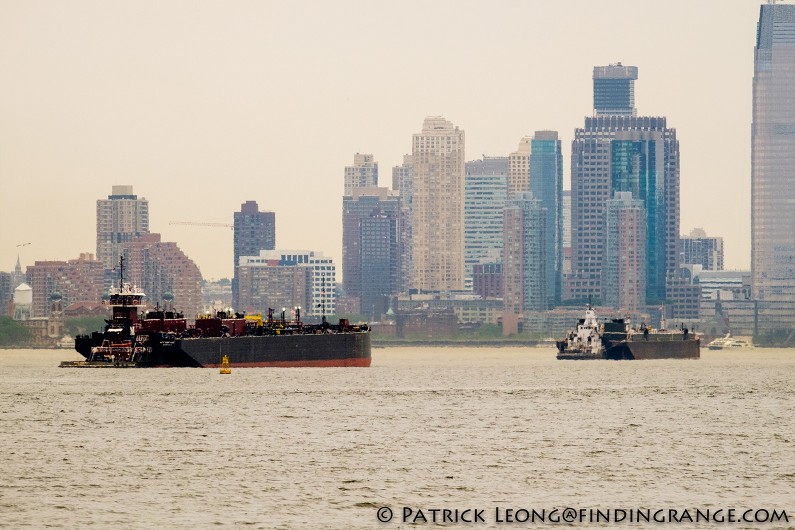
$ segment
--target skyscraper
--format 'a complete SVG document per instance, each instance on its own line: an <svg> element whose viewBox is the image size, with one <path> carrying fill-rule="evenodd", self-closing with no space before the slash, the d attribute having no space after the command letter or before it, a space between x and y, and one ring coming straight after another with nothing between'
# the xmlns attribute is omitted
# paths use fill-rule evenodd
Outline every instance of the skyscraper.
<svg viewBox="0 0 795 530"><path fill-rule="evenodd" d="M344 173L344 195L350 195L353 188L362 187L373 187L378 185L378 165L372 154L364 154L356 153L354 156L354 162L353 166L346 166Z"/></svg>
<svg viewBox="0 0 795 530"><path fill-rule="evenodd" d="M637 114L634 105L634 82L638 77L638 68L633 66L624 66L620 63L594 67L593 77L594 99L594 115L610 115L633 116Z"/></svg>
<svg viewBox="0 0 795 530"><path fill-rule="evenodd" d="M633 100L635 73L622 80L623 107L615 110L618 114L608 114L610 104L595 109L595 116L586 118L584 127L575 130L575 139L572 144L572 272L566 282L566 298L586 300L590 297L602 299L602 270L605 251L605 211L607 202L615 192L630 191L634 198L643 200L647 217L647 289L646 302L656 304L665 298L666 278L675 277L678 270L679 204L679 147L675 129L668 128L665 117L636 117L634 107L628 108ZM595 79L602 74L598 66L594 72Z"/></svg>
<svg viewBox="0 0 795 530"><path fill-rule="evenodd" d="M237 306L239 301L238 296L238 274L237 269L241 256L258 256L261 250L273 250L275 246L275 212L259 211L257 202L249 200L242 204L240 212L234 212L234 241L233 245L234 261L234 277L232 283L233 306Z"/></svg>
<svg viewBox="0 0 795 530"><path fill-rule="evenodd" d="M632 191L615 192L614 199L607 201L606 216L606 242L605 261L603 269L603 281L604 304L611 307L635 313L642 309L646 302L646 234L647 218L643 200L633 198Z"/></svg>
<svg viewBox="0 0 795 530"><path fill-rule="evenodd" d="M540 311L548 309L548 304L546 273L546 263L544 259L544 244L546 240L546 211L541 201L535 198L531 192L520 192L512 195L508 200L504 212L503 275L503 293L504 309L506 313L521 314L528 311Z"/></svg>
<svg viewBox="0 0 795 530"><path fill-rule="evenodd" d="M149 233L149 216L148 201L144 198L139 199L133 192L133 187L129 185L113 185L112 194L105 200L97 200L97 259L102 262L106 269L111 269L119 263L120 247L123 243L130 241L139 236Z"/></svg>
<svg viewBox="0 0 795 530"><path fill-rule="evenodd" d="M400 265L400 231L401 205L399 194L386 188L372 187L358 187L351 190L351 195L343 196L343 258L342 262L344 289L347 296L359 299L359 313L372 319L380 317L381 312L373 312L381 307L383 298L399 293Z"/></svg>
<svg viewBox="0 0 795 530"><path fill-rule="evenodd" d="M467 162L465 166L465 211L464 226L465 288L471 291L473 284L472 267L478 263L502 263L503 229L503 214L507 193L508 157L485 157L481 160Z"/></svg>
<svg viewBox="0 0 795 530"><path fill-rule="evenodd" d="M401 203L400 210L400 266L398 288L398 292L405 292L410 289L413 270L412 261L412 229L411 220L413 205L413 167L411 155L406 154L402 165L393 167L392 174L392 189L399 193Z"/></svg>
<svg viewBox="0 0 795 530"><path fill-rule="evenodd" d="M752 163L752 264L752 286L754 298L761 301L780 302L795 302L795 98L795 5L761 5L757 35L753 84Z"/></svg>
<svg viewBox="0 0 795 530"><path fill-rule="evenodd" d="M546 209L544 254L547 285L546 290L548 308L554 307L561 302L563 255L563 169L561 143L557 131L536 131L531 141L530 172L530 190Z"/></svg>
<svg viewBox="0 0 795 530"><path fill-rule="evenodd" d="M412 150L413 180L412 207L412 288L430 291L462 290L464 286L464 173L465 169L464 132L442 117L437 116L424 119L422 132L413 135Z"/></svg>

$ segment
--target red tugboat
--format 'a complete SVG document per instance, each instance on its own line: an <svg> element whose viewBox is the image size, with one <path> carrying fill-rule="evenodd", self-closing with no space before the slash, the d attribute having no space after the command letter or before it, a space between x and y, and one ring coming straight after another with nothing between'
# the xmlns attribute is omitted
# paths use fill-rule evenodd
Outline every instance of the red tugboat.
<svg viewBox="0 0 795 530"><path fill-rule="evenodd" d="M296 309L295 321L287 321L283 309L280 320L274 318L273 309L269 309L267 321L256 315L246 315L229 311L199 316L194 326L188 326L187 321L181 313L157 309L138 315L143 306L144 293L124 282L122 259L119 286L110 288L108 303L113 307L112 317L107 322L104 331L75 337L75 349L87 360L62 362L61 367L221 367L223 355L227 355L230 367L368 367L371 363L370 327L366 325L352 325L342 318L337 325L328 324L324 316L321 324L308 325L300 321L300 309Z"/></svg>

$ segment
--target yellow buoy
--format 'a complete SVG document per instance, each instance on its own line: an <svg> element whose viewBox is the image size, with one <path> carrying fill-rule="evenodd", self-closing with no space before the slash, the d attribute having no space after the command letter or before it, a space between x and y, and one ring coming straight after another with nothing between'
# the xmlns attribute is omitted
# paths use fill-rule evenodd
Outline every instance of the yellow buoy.
<svg viewBox="0 0 795 530"><path fill-rule="evenodd" d="M220 370L220 374L231 374L231 368L230 368L228 356L224 355L222 361Z"/></svg>

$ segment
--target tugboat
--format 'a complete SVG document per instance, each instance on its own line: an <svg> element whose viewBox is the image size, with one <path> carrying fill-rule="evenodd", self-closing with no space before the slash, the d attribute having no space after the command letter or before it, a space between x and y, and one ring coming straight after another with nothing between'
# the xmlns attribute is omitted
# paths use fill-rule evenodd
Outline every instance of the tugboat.
<svg viewBox="0 0 795 530"><path fill-rule="evenodd" d="M666 329L666 321L663 314L659 330L649 327L643 323L636 329L631 327L630 322L623 319L614 319L599 325L594 308L589 304L586 309L585 318L579 320L576 330L572 331L563 339L556 342L558 351L557 358L561 360L592 360L599 359L622 360L645 359L692 358L700 358L700 339L686 328L670 330Z"/></svg>

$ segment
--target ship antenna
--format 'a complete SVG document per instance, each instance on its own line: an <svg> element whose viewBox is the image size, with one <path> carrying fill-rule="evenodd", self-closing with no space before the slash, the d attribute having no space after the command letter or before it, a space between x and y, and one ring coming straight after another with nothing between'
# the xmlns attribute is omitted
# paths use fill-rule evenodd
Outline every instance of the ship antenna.
<svg viewBox="0 0 795 530"><path fill-rule="evenodd" d="M321 272L321 300L322 320L323 325L326 323L325 306L325 272Z"/></svg>
<svg viewBox="0 0 795 530"><path fill-rule="evenodd" d="M124 266L124 259L123 255L120 255L120 275L119 286L120 292L123 287Z"/></svg>

